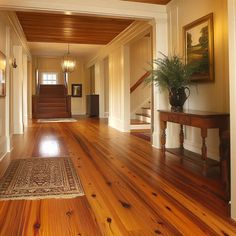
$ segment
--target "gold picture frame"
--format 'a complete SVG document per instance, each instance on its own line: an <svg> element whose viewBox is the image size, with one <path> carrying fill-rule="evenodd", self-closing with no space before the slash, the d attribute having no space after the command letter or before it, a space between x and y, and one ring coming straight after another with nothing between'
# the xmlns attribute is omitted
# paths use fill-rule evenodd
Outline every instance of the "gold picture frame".
<svg viewBox="0 0 236 236"><path fill-rule="evenodd" d="M5 76L6 66L6 57L0 50L0 97L5 97L6 95L6 80Z"/></svg>
<svg viewBox="0 0 236 236"><path fill-rule="evenodd" d="M186 64L192 64L195 71L191 78L192 81L201 82L214 82L214 44L213 21L213 12L183 27L184 41L184 52L185 60Z"/></svg>

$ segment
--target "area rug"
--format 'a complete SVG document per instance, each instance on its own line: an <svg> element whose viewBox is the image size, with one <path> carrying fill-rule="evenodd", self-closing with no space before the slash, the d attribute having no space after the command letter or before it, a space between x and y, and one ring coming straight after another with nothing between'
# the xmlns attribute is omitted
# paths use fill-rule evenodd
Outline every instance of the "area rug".
<svg viewBox="0 0 236 236"><path fill-rule="evenodd" d="M11 162L4 175L0 180L0 200L17 200L21 199L30 200L34 199L57 198L72 198L84 195L84 192L78 176L74 168L72 161L68 158L32 158L30 159L20 159L11 161Z"/></svg>
<svg viewBox="0 0 236 236"><path fill-rule="evenodd" d="M37 121L38 123L42 123L57 122L75 122L79 121L73 118L49 118L47 119L38 119Z"/></svg>

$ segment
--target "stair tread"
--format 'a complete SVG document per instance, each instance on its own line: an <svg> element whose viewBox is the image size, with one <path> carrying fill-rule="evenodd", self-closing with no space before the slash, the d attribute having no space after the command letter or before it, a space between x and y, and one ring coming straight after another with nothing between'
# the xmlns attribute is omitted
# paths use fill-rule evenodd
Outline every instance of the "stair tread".
<svg viewBox="0 0 236 236"><path fill-rule="evenodd" d="M151 110L151 108L149 107L142 107L142 109L147 109Z"/></svg>
<svg viewBox="0 0 236 236"><path fill-rule="evenodd" d="M149 122L139 120L135 119L131 119L130 124L133 125L137 125L150 124Z"/></svg>
<svg viewBox="0 0 236 236"><path fill-rule="evenodd" d="M136 113L136 115L141 116L142 116L146 117L151 118L151 115L146 114L142 113Z"/></svg>

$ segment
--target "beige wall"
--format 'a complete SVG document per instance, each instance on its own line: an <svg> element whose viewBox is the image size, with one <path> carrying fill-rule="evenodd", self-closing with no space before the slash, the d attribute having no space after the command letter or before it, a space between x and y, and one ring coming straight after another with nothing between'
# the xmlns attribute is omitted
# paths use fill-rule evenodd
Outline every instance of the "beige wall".
<svg viewBox="0 0 236 236"><path fill-rule="evenodd" d="M225 112L229 112L229 105L228 58L228 41L227 34L228 36L227 25L227 0L197 0L199 1L191 0L186 1L180 0L174 0L167 6L168 12L169 42L169 53L176 53L183 56L183 36L182 27L212 12L214 15L214 42L215 64L215 82L211 83L200 84L200 82L197 87L191 87L191 94L184 107L188 109L210 111ZM200 133L199 129L190 128L186 128L186 138L185 143L186 147L200 153L201 144ZM219 156L218 149L219 140L217 130L210 130L207 141L209 156L215 159ZM178 140L177 134L175 139Z"/></svg>
<svg viewBox="0 0 236 236"><path fill-rule="evenodd" d="M85 78L84 63L82 60L78 59L77 58L77 62L76 66L75 71L69 74L69 78L68 91L69 95L71 95L71 85L74 84L82 84L82 97L72 97L71 99L71 103L72 115L76 115L85 114L85 89L86 91L85 84ZM64 83L64 79L63 74L61 68L61 62L62 58L58 57L57 58L43 57L34 57L33 60L33 79L32 84L34 93L35 95L35 70L38 69L39 71L39 77L41 72L54 72L58 73L58 81L61 85L62 84Z"/></svg>
<svg viewBox="0 0 236 236"><path fill-rule="evenodd" d="M150 34L148 34L130 45L130 87L132 87L150 68L152 58L151 43L151 39ZM150 86L144 86L142 83L130 96L130 101L131 117L135 117L134 116L138 109L146 103L151 100L151 90Z"/></svg>

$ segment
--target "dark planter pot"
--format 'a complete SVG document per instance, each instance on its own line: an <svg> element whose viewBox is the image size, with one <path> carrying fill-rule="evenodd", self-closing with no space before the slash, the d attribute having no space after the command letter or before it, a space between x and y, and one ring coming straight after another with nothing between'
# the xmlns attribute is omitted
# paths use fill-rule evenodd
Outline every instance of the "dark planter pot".
<svg viewBox="0 0 236 236"><path fill-rule="evenodd" d="M188 87L182 87L178 89L173 88L169 90L169 101L171 106L171 110L175 112L178 112L183 111L183 106L185 102L189 96L190 95L190 91ZM187 91L187 95L186 93Z"/></svg>

